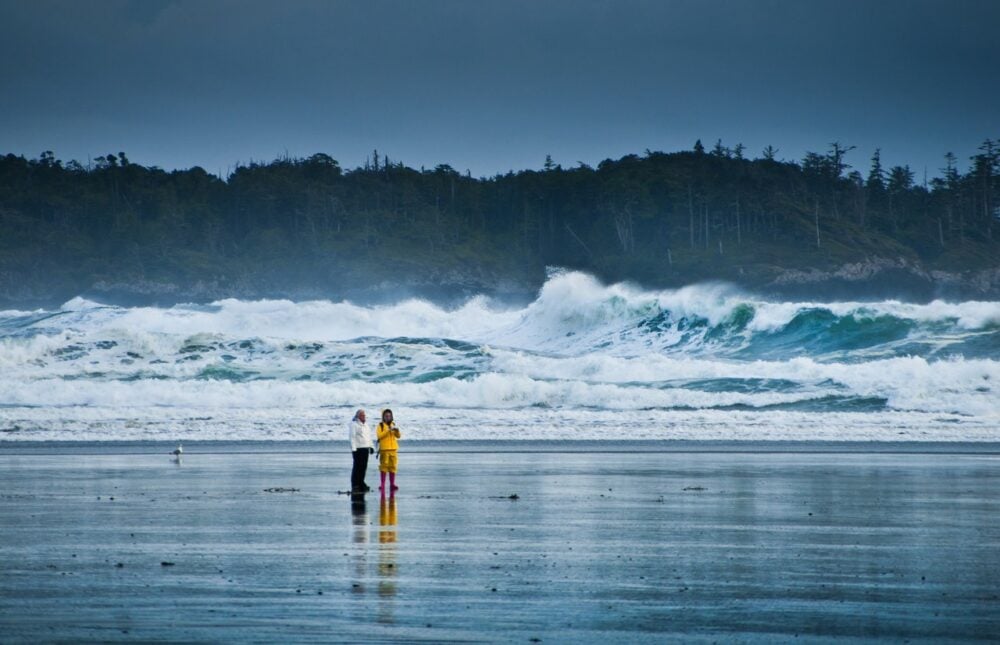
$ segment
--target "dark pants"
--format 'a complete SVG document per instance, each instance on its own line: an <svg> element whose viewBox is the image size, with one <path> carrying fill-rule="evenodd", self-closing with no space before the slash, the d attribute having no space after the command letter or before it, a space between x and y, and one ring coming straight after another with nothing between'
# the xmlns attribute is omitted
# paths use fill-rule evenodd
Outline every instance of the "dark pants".
<svg viewBox="0 0 1000 645"><path fill-rule="evenodd" d="M365 479L369 456L369 448L356 449L352 454L353 458L353 463L351 475L351 484L352 490L363 490L366 488Z"/></svg>

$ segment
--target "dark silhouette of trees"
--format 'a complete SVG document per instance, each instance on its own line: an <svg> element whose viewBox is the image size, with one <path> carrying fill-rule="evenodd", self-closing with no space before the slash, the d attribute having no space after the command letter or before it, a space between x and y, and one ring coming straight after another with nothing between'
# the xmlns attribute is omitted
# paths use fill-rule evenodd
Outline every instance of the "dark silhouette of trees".
<svg viewBox="0 0 1000 645"><path fill-rule="evenodd" d="M359 168L345 170L327 153L239 165L224 179L198 167L170 172L130 162L124 152L96 157L92 163L64 162L47 150L34 160L9 154L0 158L0 297L9 300L47 293L75 295L96 283L195 284L243 285L245 291L278 292L287 285L306 285L318 292L335 292L340 286L416 280L471 284L499 276L526 284L539 282L547 265L587 269L609 279L630 278L654 284L678 284L707 277L762 282L782 268L824 268L875 257L899 258L947 271L1000 265L1000 245L994 232L1000 208L1000 144L987 139L964 175L949 152L940 175L927 185L915 185L913 171L903 164L884 171L876 148L866 178L845 159L853 147L834 141L826 153L809 152L800 163L777 161L775 147L766 146L760 159L748 159L741 143L730 150L719 140L708 154L699 140L691 151L657 152L565 168L546 156L543 168L476 179L443 163L431 169L413 169L377 151Z"/></svg>

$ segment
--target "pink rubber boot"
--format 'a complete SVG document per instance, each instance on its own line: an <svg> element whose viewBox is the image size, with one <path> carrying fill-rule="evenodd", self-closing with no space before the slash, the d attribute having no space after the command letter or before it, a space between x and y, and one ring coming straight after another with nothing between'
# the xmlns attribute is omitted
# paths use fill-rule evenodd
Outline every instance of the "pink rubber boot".
<svg viewBox="0 0 1000 645"><path fill-rule="evenodd" d="M398 486L395 485L396 473L389 473L390 483L390 488L392 492L398 490Z"/></svg>

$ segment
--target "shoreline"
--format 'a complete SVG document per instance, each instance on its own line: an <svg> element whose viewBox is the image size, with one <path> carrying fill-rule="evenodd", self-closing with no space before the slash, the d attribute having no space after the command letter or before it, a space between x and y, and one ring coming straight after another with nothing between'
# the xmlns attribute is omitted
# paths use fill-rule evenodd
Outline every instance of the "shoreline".
<svg viewBox="0 0 1000 645"><path fill-rule="evenodd" d="M638 440L626 442L615 440L513 440L410 440L400 449L404 453L429 454L440 453L483 454L536 453L587 453L732 454L944 454L1000 455L1000 441L906 441L744 440ZM113 455L153 455L171 452L179 443L159 440L99 441L0 441L0 455L50 455L73 454ZM316 440L312 441L292 440L183 440L185 455L204 454L345 454L349 452L346 441Z"/></svg>

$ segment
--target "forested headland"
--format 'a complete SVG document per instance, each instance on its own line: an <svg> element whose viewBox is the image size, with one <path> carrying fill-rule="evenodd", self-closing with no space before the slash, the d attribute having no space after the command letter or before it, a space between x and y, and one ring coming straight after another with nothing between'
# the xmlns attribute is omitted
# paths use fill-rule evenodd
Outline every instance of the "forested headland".
<svg viewBox="0 0 1000 645"><path fill-rule="evenodd" d="M398 288L416 293L527 293L541 284L548 266L587 270L607 280L632 280L648 286L671 287L706 280L723 280L778 294L800 290L817 299L855 289L859 295L1000 298L1000 144L987 139L963 173L954 155L943 155L941 173L927 182L906 166L883 168L878 150L862 168L851 168L846 161L850 147L836 143L797 162L779 160L773 147L751 159L742 145L705 147L671 153L648 151L591 166L564 167L547 158L543 168L476 179L447 165L415 169L375 152L361 168L345 169L328 154L239 165L224 179L199 168L170 171L129 162L126 153L109 154L86 164L60 161L51 151L32 159L9 154L0 158L0 303L57 303L79 294L154 301L207 300L223 297L360 297Z"/></svg>

